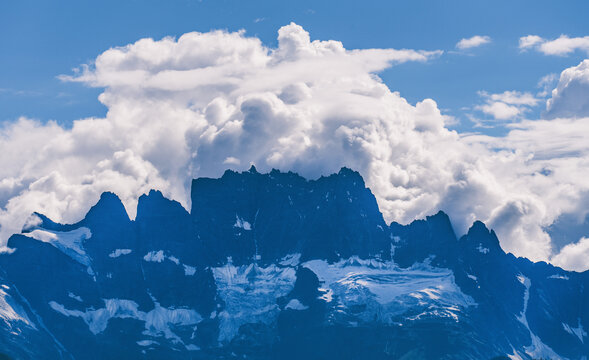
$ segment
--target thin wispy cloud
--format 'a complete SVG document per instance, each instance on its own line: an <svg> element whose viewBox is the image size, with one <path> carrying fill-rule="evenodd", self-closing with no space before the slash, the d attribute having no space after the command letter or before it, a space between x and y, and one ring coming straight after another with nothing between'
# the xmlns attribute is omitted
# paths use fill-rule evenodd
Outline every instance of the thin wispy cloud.
<svg viewBox="0 0 589 360"><path fill-rule="evenodd" d="M550 73L542 77L539 81L537 85L537 87L541 89L538 93L537 96L541 97L545 97L549 95L559 77L558 74L554 73Z"/></svg>

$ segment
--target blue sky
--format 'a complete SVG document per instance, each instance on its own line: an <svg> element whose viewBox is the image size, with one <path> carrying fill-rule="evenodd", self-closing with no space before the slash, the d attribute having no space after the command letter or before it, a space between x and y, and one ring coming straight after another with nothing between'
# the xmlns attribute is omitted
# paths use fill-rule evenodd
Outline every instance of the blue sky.
<svg viewBox="0 0 589 360"><path fill-rule="evenodd" d="M225 169L247 170L252 163L262 172L275 168L313 178L349 167L359 171L375 195L386 220L406 223L444 209L461 235L478 218L496 230L505 250L536 260L544 260L571 269L589 269L589 143L589 21L589 1L294 1L58 1L22 1L0 2L0 208L0 246L13 233L18 232L32 211L40 211L58 221L76 222L104 191L117 192L133 218L138 196L155 188L189 208L190 178L221 175ZM73 71L88 63L87 71Z"/></svg>
<svg viewBox="0 0 589 360"><path fill-rule="evenodd" d="M294 21L310 32L312 39L338 39L347 48L404 48L446 51L444 55L426 64L409 63L386 70L380 75L387 85L412 103L428 98L434 99L440 108L460 121L455 127L461 131L472 130L472 124L464 114L474 112L467 109L481 103L478 91L498 93L508 90L537 92L539 78L577 64L585 57L580 51L570 56L542 56L533 52L522 53L518 47L518 37L533 34L552 39L560 35L583 36L589 32L586 16L589 12L589 3L582 1L498 1L490 2L468 1L299 1L291 2L269 1L157 1L66 1L54 2L21 0L0 3L0 42L3 48L0 61L0 121L13 120L23 115L45 121L51 118L66 126L74 119L92 116L103 116L107 109L95 100L102 90L59 81L57 75L71 73L71 69L89 62L106 49L131 43L142 37L161 38L165 36L177 36L190 31L206 32L212 29L245 30L248 36L258 36L267 46L276 47L276 32L279 27ZM491 36L491 43L460 53L453 52L458 41L475 35ZM533 119L543 108L543 102L525 115ZM479 129L484 132L495 133L502 129Z"/></svg>

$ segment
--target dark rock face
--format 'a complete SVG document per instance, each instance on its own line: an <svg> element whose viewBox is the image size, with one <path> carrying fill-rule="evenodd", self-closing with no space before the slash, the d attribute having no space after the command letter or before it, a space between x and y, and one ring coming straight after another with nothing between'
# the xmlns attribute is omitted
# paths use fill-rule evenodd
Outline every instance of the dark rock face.
<svg viewBox="0 0 589 360"><path fill-rule="evenodd" d="M447 215L442 212L407 225L385 224L374 197L358 173L344 168L337 174L311 181L292 173L272 172L260 175L253 167L246 173L227 172L219 179L194 179L191 212L154 190L139 199L136 220L130 220L119 198L106 192L79 224L60 225L40 214L34 214L21 234L11 236L8 245L14 251L0 255L0 353L14 359L102 359L106 358L201 359L464 359L521 358L586 359L589 354L589 293L589 273L568 272L545 263L536 263L504 253L494 232L477 221L464 237L457 238Z"/></svg>
<svg viewBox="0 0 589 360"><path fill-rule="evenodd" d="M268 264L289 254L300 253L303 259L326 259L331 261L356 255L364 258L377 255L388 256L391 242L385 224L374 197L358 173L345 168L336 174L313 181L308 181L293 173L282 173L275 170L265 175L260 174L254 168L245 173L226 172L221 179L195 179L192 185L192 214L197 232L210 262L218 264L224 263L230 255L237 264L251 263L257 255L259 263Z"/></svg>

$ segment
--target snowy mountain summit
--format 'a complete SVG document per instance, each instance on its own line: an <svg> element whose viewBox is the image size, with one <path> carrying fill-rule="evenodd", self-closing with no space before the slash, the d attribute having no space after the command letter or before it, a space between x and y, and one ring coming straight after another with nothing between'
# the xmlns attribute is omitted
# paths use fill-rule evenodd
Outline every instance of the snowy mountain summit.
<svg viewBox="0 0 589 360"><path fill-rule="evenodd" d="M465 236L457 237L447 216L442 212L407 225L385 223L373 195L357 172L344 168L337 174L310 181L292 173L272 172L260 175L253 167L246 173L227 172L219 179L200 178L192 181L191 212L154 190L139 199L136 219L131 221L117 195L105 192L80 223L67 225L55 223L41 214L33 214L21 234L13 235L7 244L14 251L0 255L0 352L12 359L589 359L589 273L568 272L545 263L536 263L504 253L494 232L476 221Z"/></svg>

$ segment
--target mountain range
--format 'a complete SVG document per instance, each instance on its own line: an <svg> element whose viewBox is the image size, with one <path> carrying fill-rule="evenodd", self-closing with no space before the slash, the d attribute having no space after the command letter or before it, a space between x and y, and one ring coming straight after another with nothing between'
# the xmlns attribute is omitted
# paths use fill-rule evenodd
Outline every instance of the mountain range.
<svg viewBox="0 0 589 360"><path fill-rule="evenodd" d="M155 189L139 198L136 219L130 219L119 197L106 191L78 224L60 224L37 212L31 215L20 234L13 235L7 243L11 251L0 254L0 352L7 359L579 359L589 359L589 272L570 272L543 262L533 262L504 252L495 233L477 220L464 236L457 236L448 216L443 211L406 225L385 222L374 197L358 172L345 168L332 175L313 180L275 170L263 175L253 167L245 172L226 171L220 179L202 178L192 180L190 212Z"/></svg>

